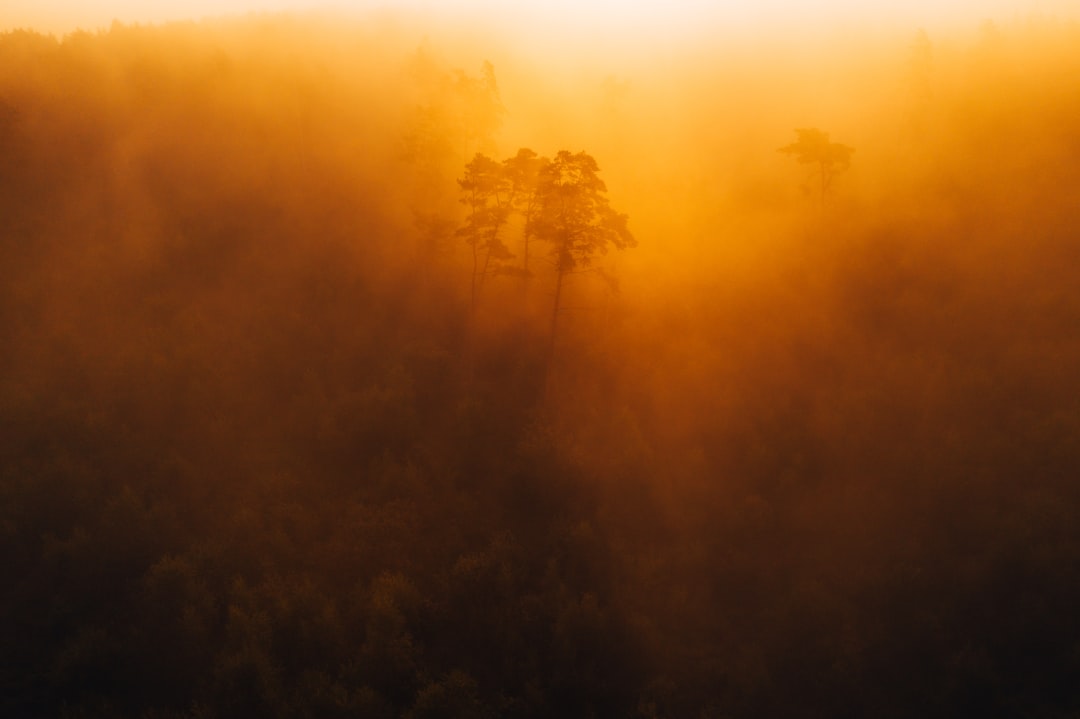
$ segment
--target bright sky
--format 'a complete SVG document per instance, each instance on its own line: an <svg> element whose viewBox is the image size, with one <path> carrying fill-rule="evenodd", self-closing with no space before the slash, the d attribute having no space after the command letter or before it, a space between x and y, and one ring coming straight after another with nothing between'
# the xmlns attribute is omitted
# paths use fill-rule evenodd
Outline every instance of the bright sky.
<svg viewBox="0 0 1080 719"><path fill-rule="evenodd" d="M1036 15L1080 19L1080 0L891 0L886 3L869 0L0 0L0 29L27 27L62 34L78 28L94 29L107 27L115 18L125 23L147 23L259 11L338 9L361 10L383 6L408 8L455 17L479 11L487 18L509 19L528 28L535 23L550 28L565 26L611 32L658 32L682 28L700 29L711 26L755 28L764 26L849 25L869 22L877 25L897 23L928 27L961 23L972 26L986 19L1004 21Z"/></svg>

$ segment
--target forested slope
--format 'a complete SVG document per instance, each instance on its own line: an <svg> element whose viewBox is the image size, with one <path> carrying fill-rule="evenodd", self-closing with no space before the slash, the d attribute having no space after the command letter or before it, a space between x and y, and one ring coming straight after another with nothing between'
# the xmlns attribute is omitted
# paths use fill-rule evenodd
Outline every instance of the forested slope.
<svg viewBox="0 0 1080 719"><path fill-rule="evenodd" d="M1010 28L969 45L944 44L932 87L895 82L830 129L856 151L825 197L798 192L804 170L777 152L807 120L784 113L733 119L702 98L716 78L696 65L664 87L680 104L658 103L650 82L597 85L593 104L552 105L537 119L512 99L549 86L514 87L528 64L456 67L404 29L272 18L135 28L55 39L24 31L0 34L0 715L16 717L482 717L1071 716L1080 710L1080 284L1080 101L1075 28ZM520 144L551 158L560 150L595 153L614 208L627 215L637 243L574 266L552 346L552 292L561 260L540 234L528 275L516 269L527 220L505 221L505 267L470 298L471 256L463 179L475 152L508 159ZM888 66L909 74L909 48L898 44ZM563 139L583 112L580 139ZM785 128L761 141L760 126Z"/></svg>

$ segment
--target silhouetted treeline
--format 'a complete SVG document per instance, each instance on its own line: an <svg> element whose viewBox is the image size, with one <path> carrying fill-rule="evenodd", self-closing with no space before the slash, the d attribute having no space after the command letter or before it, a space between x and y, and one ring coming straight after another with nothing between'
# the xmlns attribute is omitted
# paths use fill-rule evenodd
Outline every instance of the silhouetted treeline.
<svg viewBox="0 0 1080 719"><path fill-rule="evenodd" d="M531 92L540 107L550 87L516 88L528 57L507 70L478 56L464 70L387 21L341 27L274 17L47 37L24 31L0 35L0 641L0 715L15 717L957 717L1068 717L1080 712L1080 285L1080 135L1076 28L1009 29L931 54L932 35L896 47L885 67L903 67L856 109L803 118L787 86L766 84L784 65L746 69L747 103L774 110L747 118L701 94L716 70L688 64L664 86L680 103L661 103L649 83L598 82L594 106L552 99L543 117L511 102ZM803 196L804 171L776 152L795 128L819 126L845 141L842 154ZM527 178L588 197L538 209L514 189ZM481 180L496 188L482 203L459 202ZM687 136L670 129L675 106ZM865 77L836 79L856 91Z"/></svg>

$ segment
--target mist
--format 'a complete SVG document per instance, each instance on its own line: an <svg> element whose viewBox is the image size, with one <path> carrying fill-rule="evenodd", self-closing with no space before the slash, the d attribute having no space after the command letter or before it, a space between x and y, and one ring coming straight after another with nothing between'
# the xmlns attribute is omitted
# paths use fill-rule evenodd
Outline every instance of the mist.
<svg viewBox="0 0 1080 719"><path fill-rule="evenodd" d="M1080 711L1080 534L1080 367L1077 210L1080 205L1080 27L1054 15L839 23L799 29L761 18L680 28L629 15L655 33L516 30L524 15L436 13L419 9L248 15L51 34L19 29L0 34L0 609L0 715L26 717L370 717L1069 716Z"/></svg>

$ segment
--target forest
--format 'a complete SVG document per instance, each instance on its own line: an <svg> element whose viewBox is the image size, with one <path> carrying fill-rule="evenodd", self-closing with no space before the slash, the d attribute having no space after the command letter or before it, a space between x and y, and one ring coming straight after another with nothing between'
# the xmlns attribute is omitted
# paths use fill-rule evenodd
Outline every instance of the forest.
<svg viewBox="0 0 1080 719"><path fill-rule="evenodd" d="M32 719L437 718L1003 717L1057 719L1080 716L1080 24L1045 19L804 43L778 38L627 53L616 46L554 57L483 28L423 27L413 19L380 12L358 20L281 14L79 31L60 37L22 29L0 34L0 717Z"/></svg>

